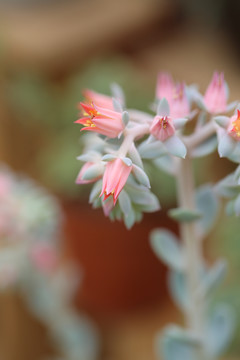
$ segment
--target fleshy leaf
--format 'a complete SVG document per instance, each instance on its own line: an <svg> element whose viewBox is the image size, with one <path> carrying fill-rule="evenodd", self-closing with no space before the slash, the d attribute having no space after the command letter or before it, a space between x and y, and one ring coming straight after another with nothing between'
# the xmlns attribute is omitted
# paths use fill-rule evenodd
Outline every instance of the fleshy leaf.
<svg viewBox="0 0 240 360"><path fill-rule="evenodd" d="M119 204L122 211L127 217L131 210L131 201L126 191L123 189L120 194L118 198Z"/></svg>
<svg viewBox="0 0 240 360"><path fill-rule="evenodd" d="M189 299L188 292L186 284L186 279L184 273L172 270L169 274L168 282L169 290L172 296L172 297L176 304L178 306L183 310L187 309L189 305Z"/></svg>
<svg viewBox="0 0 240 360"><path fill-rule="evenodd" d="M231 103L227 105L226 110L226 112L230 112L231 111L237 106L238 102L239 101L235 101L231 102Z"/></svg>
<svg viewBox="0 0 240 360"><path fill-rule="evenodd" d="M175 135L172 136L164 142L164 145L168 152L173 155L181 158L185 158L187 153L187 151L186 147L180 138L179 138Z"/></svg>
<svg viewBox="0 0 240 360"><path fill-rule="evenodd" d="M176 340L183 343L194 346L200 346L201 344L201 339L195 335L191 332L180 327L176 325L169 325L168 327L164 329L164 334L174 340Z"/></svg>
<svg viewBox="0 0 240 360"><path fill-rule="evenodd" d="M235 140L227 134L225 134L220 138L219 142L218 147L219 156L222 157L228 157L234 151L237 144Z"/></svg>
<svg viewBox="0 0 240 360"><path fill-rule="evenodd" d="M177 221L182 222L190 222L195 221L201 218L202 217L202 213L196 210L192 210L185 208L176 208L168 211L168 214L169 216Z"/></svg>
<svg viewBox="0 0 240 360"><path fill-rule="evenodd" d="M148 143L149 142L144 141L138 148L139 153L142 159L155 159L166 154L167 153L166 149L161 141L156 141Z"/></svg>
<svg viewBox="0 0 240 360"><path fill-rule="evenodd" d="M122 113L123 111L123 110L122 106L120 102L114 98L112 99L113 103L113 106L115 111L118 112Z"/></svg>
<svg viewBox="0 0 240 360"><path fill-rule="evenodd" d="M124 111L122 114L122 121L125 127L126 125L127 127L129 120L129 115L127 111Z"/></svg>
<svg viewBox="0 0 240 360"><path fill-rule="evenodd" d="M125 102L125 96L123 91L120 85L116 83L112 83L110 87L114 98L117 99L118 99L119 103L120 101L123 106L124 106Z"/></svg>
<svg viewBox="0 0 240 360"><path fill-rule="evenodd" d="M121 160L128 166L132 166L132 160L129 158L125 157Z"/></svg>
<svg viewBox="0 0 240 360"><path fill-rule="evenodd" d="M176 130L182 129L184 127L188 120L187 118L176 118L178 119L173 119L174 126Z"/></svg>
<svg viewBox="0 0 240 360"><path fill-rule="evenodd" d="M197 337L183 329L175 325L169 325L164 331L163 335L158 336L156 340L155 348L157 353L159 357L165 360L197 360L197 353L199 349L202 345L201 341Z"/></svg>
<svg viewBox="0 0 240 360"><path fill-rule="evenodd" d="M91 191L89 198L89 202L92 203L93 203L94 200L99 197L100 193L101 193L102 185L102 180L100 180L94 184Z"/></svg>
<svg viewBox="0 0 240 360"><path fill-rule="evenodd" d="M128 228L126 229L131 229L134 224L136 220L135 217L135 213L133 209L131 208L130 212L126 215L125 213L124 216L124 220L125 226Z"/></svg>
<svg viewBox="0 0 240 360"><path fill-rule="evenodd" d="M166 264L176 270L184 270L184 255L183 250L180 245L177 238L174 234L167 230L163 229L156 229L151 232L150 238L152 247L156 255Z"/></svg>
<svg viewBox="0 0 240 360"><path fill-rule="evenodd" d="M208 325L205 331L205 346L206 350L210 356L214 357L219 357L226 349L230 343L232 339L233 334L236 327L236 316L235 312L231 306L224 304L218 304L215 308L212 314L208 317L209 321L208 320Z"/></svg>
<svg viewBox="0 0 240 360"><path fill-rule="evenodd" d="M206 111L207 111L204 100L204 97L197 91L199 90L193 90L192 93L194 101L201 110Z"/></svg>
<svg viewBox="0 0 240 360"><path fill-rule="evenodd" d="M170 175L175 175L176 169L175 163L173 158L170 154L166 154L155 160L154 159L154 163L155 165L166 173Z"/></svg>
<svg viewBox="0 0 240 360"><path fill-rule="evenodd" d="M231 174L227 176L216 185L215 188L216 192L223 197L228 198L232 198L237 196L240 192L240 185L237 184L235 178L234 179L234 174Z"/></svg>
<svg viewBox="0 0 240 360"><path fill-rule="evenodd" d="M78 160L85 162L95 162L98 157L100 157L100 153L93 151L88 151L90 152L81 155L77 157L77 161Z"/></svg>
<svg viewBox="0 0 240 360"><path fill-rule="evenodd" d="M150 186L150 182L148 177L144 170L139 167L135 165L133 165L132 171L134 175L138 181L140 183L148 188L152 187Z"/></svg>
<svg viewBox="0 0 240 360"><path fill-rule="evenodd" d="M116 155L110 154L106 154L102 157L102 161L107 161L107 162L115 160L117 158Z"/></svg>
<svg viewBox="0 0 240 360"><path fill-rule="evenodd" d="M228 124L229 126L229 121L230 121L229 117L225 116L217 116L212 119L217 123L217 124L223 128L227 128Z"/></svg>
<svg viewBox="0 0 240 360"><path fill-rule="evenodd" d="M82 174L82 179L85 180L91 180L98 177L103 174L103 166L100 164L95 164L91 166Z"/></svg>
<svg viewBox="0 0 240 360"><path fill-rule="evenodd" d="M133 162L135 164L141 168L143 168L143 164L140 156L137 149L136 148L134 144L134 142L131 146L129 152L128 150L128 154Z"/></svg>
<svg viewBox="0 0 240 360"><path fill-rule="evenodd" d="M194 148L191 152L191 156L196 158L198 157L202 157L210 154L215 151L216 148L218 143L216 135L213 135L202 143Z"/></svg>
<svg viewBox="0 0 240 360"><path fill-rule="evenodd" d="M211 269L206 272L204 272L204 275L201 282L201 285L198 291L199 292L199 296L206 297L220 285L226 275L227 265L225 260L218 260Z"/></svg>
<svg viewBox="0 0 240 360"><path fill-rule="evenodd" d="M205 185L197 189L195 196L196 198L196 203L197 209L201 212L202 216L198 223L199 230L198 230L200 235L203 236L208 232L210 231L216 220L218 214L219 204L218 199L215 193L210 185Z"/></svg>
<svg viewBox="0 0 240 360"><path fill-rule="evenodd" d="M159 103L157 109L157 115L165 117L165 116L169 116L170 112L169 104L166 98L162 98Z"/></svg>

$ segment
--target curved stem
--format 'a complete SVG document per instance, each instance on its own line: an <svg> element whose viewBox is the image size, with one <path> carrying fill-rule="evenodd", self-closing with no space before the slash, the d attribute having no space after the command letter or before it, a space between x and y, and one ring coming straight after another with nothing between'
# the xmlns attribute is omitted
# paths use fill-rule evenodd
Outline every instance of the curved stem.
<svg viewBox="0 0 240 360"><path fill-rule="evenodd" d="M183 140L186 145L188 148L190 150L203 142L211 136L216 132L216 125L214 121L212 120L209 122L197 131L192 134L188 136L183 137Z"/></svg>
<svg viewBox="0 0 240 360"><path fill-rule="evenodd" d="M143 124L145 125L137 125L131 128L127 129L125 129L124 133L125 137L118 151L118 156L121 157L125 157L135 139L136 138L141 137L149 133L149 125Z"/></svg>

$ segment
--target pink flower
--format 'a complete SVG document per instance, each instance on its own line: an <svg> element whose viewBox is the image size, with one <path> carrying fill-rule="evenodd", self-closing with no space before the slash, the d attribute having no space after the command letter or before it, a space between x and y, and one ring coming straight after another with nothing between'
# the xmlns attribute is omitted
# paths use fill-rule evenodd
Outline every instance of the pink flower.
<svg viewBox="0 0 240 360"><path fill-rule="evenodd" d="M100 107L94 104L88 105L89 104L80 103L84 111L85 116L74 122L84 125L84 127L80 130L86 130L96 132L100 134L104 135L110 138L114 138L118 136L123 131L124 127L122 120L122 113Z"/></svg>
<svg viewBox="0 0 240 360"><path fill-rule="evenodd" d="M39 270L48 272L54 269L57 263L57 256L54 248L48 244L38 243L33 248L31 252L31 258L34 264Z"/></svg>
<svg viewBox="0 0 240 360"><path fill-rule="evenodd" d="M204 98L204 103L206 107L209 112L215 114L219 113L224 112L226 111L227 103L227 96L226 85L224 79L224 74L222 73L214 72L212 79L205 93Z"/></svg>
<svg viewBox="0 0 240 360"><path fill-rule="evenodd" d="M171 105L172 99L173 99L174 89L175 86L173 81L171 75L166 72L160 72L158 75L156 91L156 97L159 99L166 98L170 105Z"/></svg>
<svg viewBox="0 0 240 360"><path fill-rule="evenodd" d="M97 176L94 178L89 180L85 180L84 181L83 176L88 169L95 165L95 163L91 162L86 162L82 167L78 175L76 180L76 184L86 184L94 182L98 180L101 176Z"/></svg>
<svg viewBox="0 0 240 360"><path fill-rule="evenodd" d="M109 197L104 201L102 203L103 211L105 216L108 217L114 206L114 204L113 197Z"/></svg>
<svg viewBox="0 0 240 360"><path fill-rule="evenodd" d="M170 113L171 117L175 119L179 118L183 118L189 115L190 113L190 104L186 94L185 88L185 84L184 83L180 83L176 85L174 92L172 101L170 107Z"/></svg>
<svg viewBox="0 0 240 360"><path fill-rule="evenodd" d="M124 161L122 159L118 158L108 163L107 163L103 178L103 182L102 189L100 196L104 195L104 200L105 200L110 196L114 197L113 198L114 205L115 205L118 197L125 184L132 169L132 165L126 165Z"/></svg>
<svg viewBox="0 0 240 360"><path fill-rule="evenodd" d="M237 114L231 117L230 119L230 123L227 130L229 135L233 137L235 140L240 141L240 111L238 110L237 109Z"/></svg>
<svg viewBox="0 0 240 360"><path fill-rule="evenodd" d="M110 96L104 95L93 91L89 89L87 89L83 91L83 94L89 104L95 103L94 104L96 105L106 109L114 110L112 99Z"/></svg>
<svg viewBox="0 0 240 360"><path fill-rule="evenodd" d="M173 124L173 122L171 118L167 116L164 116L156 115L150 127L150 133L156 138L161 141L165 141L175 133L175 128Z"/></svg>

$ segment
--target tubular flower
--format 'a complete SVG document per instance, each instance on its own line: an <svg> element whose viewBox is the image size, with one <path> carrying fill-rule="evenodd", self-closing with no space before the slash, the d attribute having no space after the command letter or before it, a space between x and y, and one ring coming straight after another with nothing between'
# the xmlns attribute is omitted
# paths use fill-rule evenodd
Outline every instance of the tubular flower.
<svg viewBox="0 0 240 360"><path fill-rule="evenodd" d="M122 113L100 107L94 104L87 104L81 103L83 110L84 117L81 118L74 122L85 126L80 130L86 130L96 132L100 134L104 135L110 138L114 138L118 136L123 131L124 127L122 120Z"/></svg>
<svg viewBox="0 0 240 360"><path fill-rule="evenodd" d="M115 205L119 195L123 188L130 174L132 169L132 165L126 165L124 161L120 158L119 158L107 163L103 178L103 182L102 189L100 196L100 197L104 195L104 199L102 200L105 200L111 196L113 197L114 206Z"/></svg>
<svg viewBox="0 0 240 360"><path fill-rule="evenodd" d="M170 111L171 117L175 119L180 118L187 117L190 113L190 104L186 94L185 85L184 83L180 83L176 85L174 92L172 101L170 107Z"/></svg>
<svg viewBox="0 0 240 360"><path fill-rule="evenodd" d="M114 110L112 99L111 97L106 95L95 92L89 89L87 89L83 91L83 94L86 99L87 103L91 104L93 103L96 105L106 109Z"/></svg>
<svg viewBox="0 0 240 360"><path fill-rule="evenodd" d="M240 141L240 110L237 110L237 114L231 117L230 120L230 125L228 127L228 134L234 138L235 140Z"/></svg>
<svg viewBox="0 0 240 360"><path fill-rule="evenodd" d="M160 99L165 98L166 98L169 103L170 104L171 104L173 99L174 89L175 86L172 78L171 75L166 72L160 72L158 75L156 90L156 98Z"/></svg>
<svg viewBox="0 0 240 360"><path fill-rule="evenodd" d="M175 126L174 128L173 122L171 118L167 116L162 116L156 115L152 123L150 128L150 132L154 137L163 142L173 135L175 132Z"/></svg>
<svg viewBox="0 0 240 360"><path fill-rule="evenodd" d="M227 92L223 72L219 73L218 72L214 72L212 79L205 93L204 98L204 103L206 107L209 112L215 114L223 112L225 112L227 107Z"/></svg>

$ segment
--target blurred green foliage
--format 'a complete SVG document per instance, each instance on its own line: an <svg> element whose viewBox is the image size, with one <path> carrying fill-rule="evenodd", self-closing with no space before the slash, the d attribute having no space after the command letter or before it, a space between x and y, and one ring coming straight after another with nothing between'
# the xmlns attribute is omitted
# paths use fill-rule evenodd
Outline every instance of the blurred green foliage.
<svg viewBox="0 0 240 360"><path fill-rule="evenodd" d="M232 352L237 356L240 352L240 288L239 284L240 266L240 242L239 221L239 217L234 216L232 217L227 217L223 212L218 220L218 221L209 243L208 248L211 256L216 257L225 257L228 263L228 272L223 286L218 291L216 295L216 300L219 301L230 304L235 308L237 316L238 329L236 332L235 340L232 347Z"/></svg>

